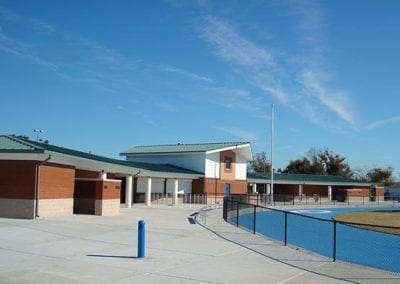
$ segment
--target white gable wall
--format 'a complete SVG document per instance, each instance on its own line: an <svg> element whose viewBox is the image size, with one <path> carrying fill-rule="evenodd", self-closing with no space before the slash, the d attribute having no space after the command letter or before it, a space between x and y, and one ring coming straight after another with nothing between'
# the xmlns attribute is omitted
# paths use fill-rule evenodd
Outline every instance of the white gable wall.
<svg viewBox="0 0 400 284"><path fill-rule="evenodd" d="M205 165L205 177L208 178L219 178L220 164L220 152L216 152L214 153L206 154Z"/></svg>
<svg viewBox="0 0 400 284"><path fill-rule="evenodd" d="M242 157L244 156L238 155L236 156L235 175L235 176L237 180L246 180L247 178L247 160Z"/></svg>

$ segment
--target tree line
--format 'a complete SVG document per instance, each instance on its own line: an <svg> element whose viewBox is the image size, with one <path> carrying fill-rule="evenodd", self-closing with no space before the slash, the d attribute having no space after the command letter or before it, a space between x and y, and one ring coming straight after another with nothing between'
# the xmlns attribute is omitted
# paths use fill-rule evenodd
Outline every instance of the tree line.
<svg viewBox="0 0 400 284"><path fill-rule="evenodd" d="M351 169L351 168L345 157L334 153L328 149L318 150L311 148L303 157L290 161L286 168L276 170L280 173L297 174L331 175L357 179L357 180L375 183L381 183L385 185L392 185L395 181L393 174L393 168L389 166L385 168L372 168L367 170L363 169ZM267 158L265 152L261 152L256 154L253 160L250 164L250 169L256 172L271 172L271 163Z"/></svg>

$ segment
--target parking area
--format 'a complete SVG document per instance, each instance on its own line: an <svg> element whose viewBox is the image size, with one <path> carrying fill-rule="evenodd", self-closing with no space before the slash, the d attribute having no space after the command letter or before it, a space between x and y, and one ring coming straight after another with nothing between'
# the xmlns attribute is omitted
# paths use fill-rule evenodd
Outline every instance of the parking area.
<svg viewBox="0 0 400 284"><path fill-rule="evenodd" d="M284 247L277 243L249 233L224 222L221 217L223 212L219 209L208 211L198 217L199 224L190 221L192 214L198 211L203 205L159 206L146 207L141 205L130 208L122 208L119 216L104 217L89 215L32 220L0 219L0 283L179 283L240 283L246 281L256 283L297 283L306 281L308 283L338 283L347 282L360 283L399 282L395 275L381 271L340 263L333 263L328 259L289 247ZM145 259L136 259L137 224L140 219L146 220L147 246L147 255Z"/></svg>

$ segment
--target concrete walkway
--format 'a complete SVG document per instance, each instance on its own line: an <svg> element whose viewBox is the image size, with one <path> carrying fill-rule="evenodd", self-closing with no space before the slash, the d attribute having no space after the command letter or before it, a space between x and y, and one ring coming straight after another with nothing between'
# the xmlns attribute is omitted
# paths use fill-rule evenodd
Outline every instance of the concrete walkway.
<svg viewBox="0 0 400 284"><path fill-rule="evenodd" d="M192 214L199 211L201 206L192 205L144 207L135 205L132 209L123 208L120 215L115 217L103 217L79 215L71 217L37 220L21 220L0 218L0 283L244 283L394 283L399 283L400 279L390 273L338 262L334 263L327 259L270 241L260 236L254 235L223 222L221 210L202 211L196 218L199 223L194 223ZM136 259L137 223L140 219L145 219L147 228L147 257L143 259Z"/></svg>

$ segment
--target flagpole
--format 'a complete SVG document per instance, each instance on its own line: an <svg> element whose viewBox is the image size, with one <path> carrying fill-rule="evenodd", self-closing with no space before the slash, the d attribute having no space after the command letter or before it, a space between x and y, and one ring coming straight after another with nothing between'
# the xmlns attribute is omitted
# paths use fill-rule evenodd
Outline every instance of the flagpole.
<svg viewBox="0 0 400 284"><path fill-rule="evenodd" d="M274 177L273 162L273 158L274 136L274 104L272 104L271 107L271 147L271 154L270 152L271 158L271 184L270 189L271 199L270 197L271 204L274 204Z"/></svg>

